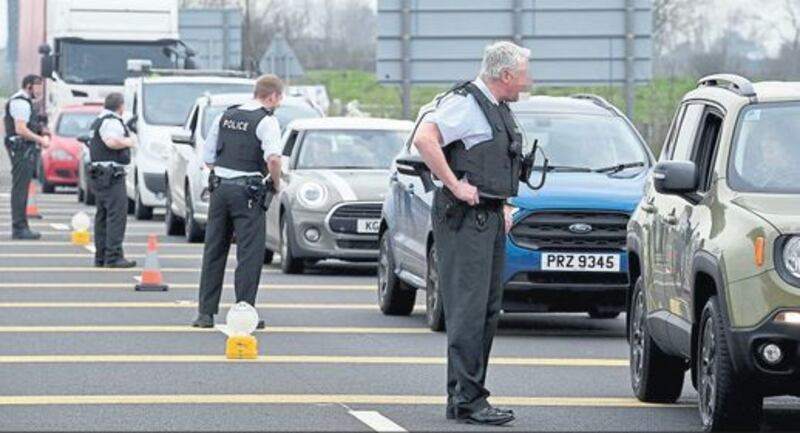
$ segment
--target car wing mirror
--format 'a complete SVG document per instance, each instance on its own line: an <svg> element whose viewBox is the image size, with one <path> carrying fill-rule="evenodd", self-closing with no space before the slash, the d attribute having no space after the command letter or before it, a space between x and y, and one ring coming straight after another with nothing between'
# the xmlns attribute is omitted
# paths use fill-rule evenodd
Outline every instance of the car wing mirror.
<svg viewBox="0 0 800 433"><path fill-rule="evenodd" d="M176 133L171 134L171 139L174 144L181 145L185 145L194 146L194 139L190 131L186 130L181 131Z"/></svg>
<svg viewBox="0 0 800 433"><path fill-rule="evenodd" d="M696 165L690 161L664 161L657 164L653 171L652 177L654 186L657 192L663 194L679 195L697 191L698 182Z"/></svg>
<svg viewBox="0 0 800 433"><path fill-rule="evenodd" d="M420 155L405 155L407 156L398 157L395 161L395 165L399 173L410 176L415 176L420 178L427 193L437 188L433 182L432 174L428 167Z"/></svg>
<svg viewBox="0 0 800 433"><path fill-rule="evenodd" d="M87 134L82 134L84 135L81 135L76 138L77 140L78 141L82 143L88 147L90 144L91 137Z"/></svg>

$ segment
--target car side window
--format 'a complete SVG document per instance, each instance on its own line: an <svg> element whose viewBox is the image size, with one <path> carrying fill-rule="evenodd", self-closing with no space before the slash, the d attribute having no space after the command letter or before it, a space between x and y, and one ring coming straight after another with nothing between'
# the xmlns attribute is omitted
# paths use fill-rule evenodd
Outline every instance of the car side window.
<svg viewBox="0 0 800 433"><path fill-rule="evenodd" d="M194 139L197 133L197 126L199 109L196 106L195 108L190 115L190 121L188 127L189 131L191 131L192 136Z"/></svg>
<svg viewBox="0 0 800 433"><path fill-rule="evenodd" d="M669 159L676 161L690 161L695 140L699 128L700 121L704 111L704 105L700 104L692 104L687 105L678 129L674 138L674 145L670 151Z"/></svg>
<svg viewBox="0 0 800 433"><path fill-rule="evenodd" d="M291 130L284 145L282 155L287 157L291 157L293 151L296 144L299 133L299 131L295 130Z"/></svg>
<svg viewBox="0 0 800 433"><path fill-rule="evenodd" d="M672 121L660 155L659 160L660 161L668 160L674 148L675 137L681 121L685 112L685 106L680 106L676 112Z"/></svg>
<svg viewBox="0 0 800 433"><path fill-rule="evenodd" d="M723 121L722 115L716 109L708 108L703 115L699 135L693 150L691 159L695 164L697 168L698 180L698 192L702 193L707 192L710 188L714 161L716 156L721 129Z"/></svg>

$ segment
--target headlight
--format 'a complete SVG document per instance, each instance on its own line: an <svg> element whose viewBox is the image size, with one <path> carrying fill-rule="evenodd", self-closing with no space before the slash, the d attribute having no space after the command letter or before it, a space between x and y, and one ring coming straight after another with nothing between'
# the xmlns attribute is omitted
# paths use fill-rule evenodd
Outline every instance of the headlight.
<svg viewBox="0 0 800 433"><path fill-rule="evenodd" d="M318 208L325 204L327 200L327 189L321 184L314 182L309 182L304 184L298 189L297 198L301 205L308 208Z"/></svg>
<svg viewBox="0 0 800 433"><path fill-rule="evenodd" d="M782 254L780 258L782 267L784 271L794 278L800 280L800 237L796 236L792 236L785 241L783 247Z"/></svg>
<svg viewBox="0 0 800 433"><path fill-rule="evenodd" d="M73 155L63 149L57 149L49 153L49 155L52 160L61 161L70 161L74 159Z"/></svg>

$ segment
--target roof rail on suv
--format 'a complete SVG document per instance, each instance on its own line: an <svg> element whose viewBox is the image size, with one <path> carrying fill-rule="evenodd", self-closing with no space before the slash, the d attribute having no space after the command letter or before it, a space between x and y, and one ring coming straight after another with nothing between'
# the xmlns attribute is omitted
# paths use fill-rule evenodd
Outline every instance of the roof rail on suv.
<svg viewBox="0 0 800 433"><path fill-rule="evenodd" d="M733 92L741 96L752 98L756 97L756 93L751 81L741 76L733 74L716 74L701 78L698 82L698 87L706 86L709 87L719 87ZM727 85L723 85L723 83L727 83Z"/></svg>
<svg viewBox="0 0 800 433"><path fill-rule="evenodd" d="M614 107L604 98L600 96L593 94L583 93L581 94L576 94L570 95L570 99L571 98L590 101L605 108L610 109Z"/></svg>

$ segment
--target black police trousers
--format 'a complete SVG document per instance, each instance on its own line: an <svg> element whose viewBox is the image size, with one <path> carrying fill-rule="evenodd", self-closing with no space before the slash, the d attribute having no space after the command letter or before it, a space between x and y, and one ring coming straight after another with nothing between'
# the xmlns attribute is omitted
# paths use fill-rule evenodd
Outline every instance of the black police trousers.
<svg viewBox="0 0 800 433"><path fill-rule="evenodd" d="M105 264L112 263L124 258L123 245L127 221L128 201L125 184L125 176L113 177L109 174L105 178L101 177L90 179L96 196L95 231L95 262ZM113 170L110 167L102 170Z"/></svg>
<svg viewBox="0 0 800 433"><path fill-rule="evenodd" d="M227 258L234 232L236 236L237 250L237 263L234 280L236 302L244 301L254 306L260 280L265 250L265 211L257 204L248 205L249 199L244 186L222 182L211 194L208 214L199 293L199 314L218 314Z"/></svg>
<svg viewBox="0 0 800 433"><path fill-rule="evenodd" d="M34 144L29 143L20 145L15 151L10 144L6 144L6 148L8 152L12 168L11 172L12 176L11 201L12 232L19 232L29 229L26 213L26 209L28 204L28 193L29 185L35 172L37 152Z"/></svg>
<svg viewBox="0 0 800 433"><path fill-rule="evenodd" d="M455 229L447 219L452 218L446 214L448 203L456 205L455 198L447 197L440 189L434 196L432 211L432 221L441 299L444 313L447 336L447 409L461 418L488 406L487 398L491 393L484 387L491 348L498 324L503 292L502 276L504 271L506 238L503 206L468 208L459 227Z"/></svg>

